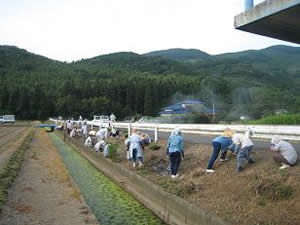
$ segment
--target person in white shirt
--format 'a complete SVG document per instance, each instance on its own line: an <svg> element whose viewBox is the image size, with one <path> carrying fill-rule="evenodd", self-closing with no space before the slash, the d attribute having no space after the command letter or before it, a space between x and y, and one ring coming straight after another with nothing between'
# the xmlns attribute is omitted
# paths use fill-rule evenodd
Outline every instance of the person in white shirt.
<svg viewBox="0 0 300 225"><path fill-rule="evenodd" d="M113 113L110 115L110 119L112 123L113 122L114 123L116 119L116 117Z"/></svg>
<svg viewBox="0 0 300 225"><path fill-rule="evenodd" d="M94 147L94 148L97 153L102 150L104 149L104 147L106 144L104 140L100 140L102 141L97 142Z"/></svg>
<svg viewBox="0 0 300 225"><path fill-rule="evenodd" d="M238 146L235 148L239 149L237 153L237 171L240 172L243 170L242 163L243 165L243 160L244 158L249 162L247 163L251 163L251 164L255 162L250 156L250 154L252 150L254 145L250 138L251 135L242 134L238 134L234 132L233 132L232 136L232 140L235 145Z"/></svg>
<svg viewBox="0 0 300 225"><path fill-rule="evenodd" d="M75 137L76 135L76 128L73 128L71 132L70 133L70 137Z"/></svg>
<svg viewBox="0 0 300 225"><path fill-rule="evenodd" d="M103 155L104 157L108 157L108 153L110 145L111 144L106 144L103 151Z"/></svg>
<svg viewBox="0 0 300 225"><path fill-rule="evenodd" d="M98 140L98 141L103 140L107 140L108 133L108 129L106 128L100 128L96 134L96 136Z"/></svg>
<svg viewBox="0 0 300 225"><path fill-rule="evenodd" d="M124 143L126 147L126 159L129 160L130 160L130 154L129 150L130 144L130 139L129 139L127 134L125 135L126 141L125 139Z"/></svg>
<svg viewBox="0 0 300 225"><path fill-rule="evenodd" d="M88 137L85 141L85 145L84 143L85 146L90 148L91 146L92 148L92 139L89 135Z"/></svg>
<svg viewBox="0 0 300 225"><path fill-rule="evenodd" d="M294 165L296 164L298 156L297 153L292 145L288 142L283 140L278 136L274 136L271 141L271 147L270 149L273 153L273 157L274 161L280 163L281 165L280 169L284 169Z"/></svg>
<svg viewBox="0 0 300 225"><path fill-rule="evenodd" d="M86 123L83 123L82 128L82 133L84 138L88 137L87 136L88 129Z"/></svg>

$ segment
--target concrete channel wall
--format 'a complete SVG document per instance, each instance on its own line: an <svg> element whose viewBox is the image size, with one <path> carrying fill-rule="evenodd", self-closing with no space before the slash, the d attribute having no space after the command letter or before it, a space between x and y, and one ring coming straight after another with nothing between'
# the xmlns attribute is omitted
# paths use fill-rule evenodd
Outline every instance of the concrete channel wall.
<svg viewBox="0 0 300 225"><path fill-rule="evenodd" d="M80 147L71 139L67 137L67 143L72 145L76 149L80 151L83 156L91 162L94 166L102 171L106 175L112 179L123 188L130 193L140 202L153 212L165 222L171 225L229 225L229 224L216 216L206 212L200 208L176 196L166 192L163 189L144 178L116 163L114 163L110 160L103 157L102 154L98 155L91 149L80 146Z"/></svg>

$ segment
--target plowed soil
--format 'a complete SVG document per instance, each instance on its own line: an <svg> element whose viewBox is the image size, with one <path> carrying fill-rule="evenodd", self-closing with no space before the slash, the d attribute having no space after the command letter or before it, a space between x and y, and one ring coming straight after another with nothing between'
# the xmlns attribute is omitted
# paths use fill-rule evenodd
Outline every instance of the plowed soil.
<svg viewBox="0 0 300 225"><path fill-rule="evenodd" d="M44 130L36 130L36 134L34 138L30 149L26 152L23 167L13 186L9 191L9 195L7 203L2 212L0 218L0 225L38 225L72 225L95 224L100 224L91 212L86 204L83 200L80 193L71 181L68 173L58 153ZM0 136L3 133L0 128Z"/></svg>
<svg viewBox="0 0 300 225"><path fill-rule="evenodd" d="M29 131L29 127L24 127L20 126L16 127L2 126L0 128L0 169L3 165L7 161L14 151L16 151L27 135Z"/></svg>

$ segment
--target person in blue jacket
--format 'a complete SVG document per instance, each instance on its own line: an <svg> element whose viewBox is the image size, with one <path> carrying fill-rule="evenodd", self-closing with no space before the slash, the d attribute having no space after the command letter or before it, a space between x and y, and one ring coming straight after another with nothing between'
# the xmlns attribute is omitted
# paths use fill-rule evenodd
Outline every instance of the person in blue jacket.
<svg viewBox="0 0 300 225"><path fill-rule="evenodd" d="M221 154L220 161L224 163L227 151L227 150L233 147L233 142L230 137L232 136L233 132L230 128L226 128L222 136L219 136L213 139L212 144L212 154L207 167L206 172L211 173L215 172L215 170L213 168L214 163L217 158L221 150L222 153Z"/></svg>
<svg viewBox="0 0 300 225"><path fill-rule="evenodd" d="M168 140L167 151L168 156L169 154L170 161L171 177L174 178L178 177L179 176L178 173L177 174L180 164L181 160L181 156L184 157L184 143L183 139L181 135L181 130L178 128L177 128L173 130Z"/></svg>

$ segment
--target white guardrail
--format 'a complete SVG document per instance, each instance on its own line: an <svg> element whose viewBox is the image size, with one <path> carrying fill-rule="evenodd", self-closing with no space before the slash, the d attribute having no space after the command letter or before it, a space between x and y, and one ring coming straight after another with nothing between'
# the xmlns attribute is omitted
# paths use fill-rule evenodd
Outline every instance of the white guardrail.
<svg viewBox="0 0 300 225"><path fill-rule="evenodd" d="M239 133L244 133L250 126L254 132L253 138L266 139L271 139L275 135L279 135L282 139L289 140L295 140L300 141L300 126L284 125L230 125L208 124L167 124L145 123L128 123L117 122L109 124L115 128L124 129L128 129L128 133L130 134L132 129L135 128L139 130L145 130L154 131L155 141L158 139L158 132L170 132L177 127L181 129L183 134L187 134L218 135L222 134L223 130L226 128L230 128L234 130ZM87 121L88 125L98 127L100 126L104 127L108 127L110 125L107 123L103 123L96 121ZM55 120L50 118L50 120L56 123L64 121Z"/></svg>

